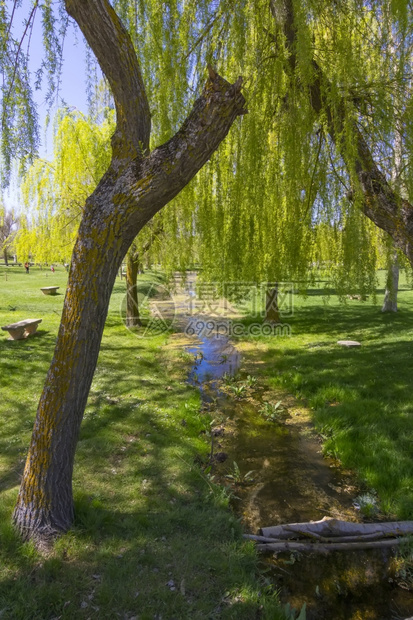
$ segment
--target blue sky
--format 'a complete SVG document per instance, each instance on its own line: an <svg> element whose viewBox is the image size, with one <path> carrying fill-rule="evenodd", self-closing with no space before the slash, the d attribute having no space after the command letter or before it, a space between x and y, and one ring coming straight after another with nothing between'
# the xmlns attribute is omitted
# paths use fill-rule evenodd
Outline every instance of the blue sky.
<svg viewBox="0 0 413 620"><path fill-rule="evenodd" d="M40 121L41 131L41 142L39 154L42 158L51 158L53 147L52 127L54 114L63 101L68 105L76 108L83 112L87 113L86 80L86 48L83 36L75 22L71 19L64 43L64 60L62 69L61 82L58 99L54 103L50 111L51 123L46 134L44 130L46 117L48 111L45 96L46 88L34 92L34 96ZM33 75L40 66L43 54L42 32L40 18L38 13L32 35L30 50L30 69ZM18 208L19 204L18 188L12 179L10 189L5 192L4 198L7 208ZM19 33L23 16L24 6L15 22L16 26L15 37Z"/></svg>
<svg viewBox="0 0 413 620"><path fill-rule="evenodd" d="M84 112L87 112L86 84L86 72L85 55L86 49L83 36L75 22L71 20L66 35L64 43L64 59L61 78L61 86L59 92L59 97L55 102L50 114L53 116L63 101L70 106L75 107ZM31 48L31 68L33 72L39 67L43 56L43 49L41 28L39 23L37 23L33 32ZM45 101L44 91L36 91L35 96L42 127L44 124L47 112L47 107ZM44 140L42 138L41 156L45 157L48 153L50 156L52 145L47 138L47 148Z"/></svg>

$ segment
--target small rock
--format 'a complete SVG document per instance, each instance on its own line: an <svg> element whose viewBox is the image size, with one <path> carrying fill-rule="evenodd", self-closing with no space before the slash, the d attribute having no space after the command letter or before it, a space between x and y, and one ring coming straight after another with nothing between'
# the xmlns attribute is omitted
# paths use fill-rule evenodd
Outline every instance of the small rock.
<svg viewBox="0 0 413 620"><path fill-rule="evenodd" d="M171 591L175 591L176 589L176 585L175 587L174 579L173 581L172 579L168 581L167 585Z"/></svg>
<svg viewBox="0 0 413 620"><path fill-rule="evenodd" d="M361 347L361 343L356 341L348 340L341 340L337 342L338 345L348 347L348 348L355 347Z"/></svg>
<svg viewBox="0 0 413 620"><path fill-rule="evenodd" d="M215 454L214 455L213 457L216 462L222 463L226 461L228 457L228 455L224 452L219 452Z"/></svg>
<svg viewBox="0 0 413 620"><path fill-rule="evenodd" d="M216 427L216 428L211 429L211 435L215 437L222 436L224 433L224 428L220 427Z"/></svg>

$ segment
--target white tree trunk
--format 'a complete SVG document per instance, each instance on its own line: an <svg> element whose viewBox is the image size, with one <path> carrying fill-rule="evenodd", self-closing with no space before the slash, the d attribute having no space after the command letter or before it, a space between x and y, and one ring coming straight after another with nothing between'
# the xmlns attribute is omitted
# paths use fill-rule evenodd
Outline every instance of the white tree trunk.
<svg viewBox="0 0 413 620"><path fill-rule="evenodd" d="M384 300L382 308L382 312L397 312L397 297L398 293L399 273L399 266L397 254L396 252L393 256L391 263L388 268L385 293Z"/></svg>

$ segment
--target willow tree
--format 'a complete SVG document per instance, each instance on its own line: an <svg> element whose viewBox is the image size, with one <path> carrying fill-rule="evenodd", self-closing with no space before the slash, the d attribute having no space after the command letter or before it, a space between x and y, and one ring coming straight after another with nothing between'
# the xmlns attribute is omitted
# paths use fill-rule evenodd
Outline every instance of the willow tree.
<svg viewBox="0 0 413 620"><path fill-rule="evenodd" d="M345 164L350 185L347 195L373 223L388 233L413 266L413 208L392 183L378 163L377 157L382 157L381 164L387 165L389 155L388 142L403 123L407 126L406 139L410 141L409 114L411 103L411 80L410 63L412 51L412 27L410 2L368 2L360 11L360 3L349 0L343 3L321 4L322 10L317 14L317 3L307 7L292 0L270 0L270 6L275 25L274 46L279 46L277 34L282 46L288 53L289 75L295 88L305 93L313 111L324 127L331 141ZM411 189L410 172L406 175Z"/></svg>
<svg viewBox="0 0 413 620"><path fill-rule="evenodd" d="M71 526L73 515L72 476L74 457L79 430L97 359L110 296L118 269L128 248L142 227L161 209L179 193L211 156L228 132L236 117L245 112L240 79L232 86L210 68L207 82L180 129L161 146L150 151L151 114L141 69L131 38L108 0L65 0L65 10L78 24L110 85L116 107L116 127L112 139L112 154L108 168L91 196L86 200L73 252L62 317L53 358L40 400L28 455L14 514L14 522L22 535L44 543Z"/></svg>
<svg viewBox="0 0 413 620"><path fill-rule="evenodd" d="M203 277L216 282L300 280L304 286L314 276L314 266L324 263L341 294L357 290L363 296L375 290L377 269L384 231L412 265L413 215L412 167L408 165L413 145L411 60L413 51L413 8L406 0L365 2L347 0L338 3L321 0L273 0L262 2L245 2L233 21L219 8L197 42L199 56L205 48L215 59L220 70L240 72L248 77L246 84L250 114L231 134L216 157L200 172L186 200L196 206L188 210L182 199L165 210L167 237L180 240L175 246L182 255L195 248L203 268ZM402 143L400 169L403 191L391 172L394 168L394 139L399 132Z"/></svg>
<svg viewBox="0 0 413 620"><path fill-rule="evenodd" d="M0 252L3 253L5 264L7 266L10 249L14 243L19 223L18 219L12 210L7 210L0 201Z"/></svg>
<svg viewBox="0 0 413 620"><path fill-rule="evenodd" d="M56 261L69 262L86 199L93 191L110 163L110 139L114 129L114 115L109 109L99 124L76 110L63 109L58 111L54 121L53 156L51 160L36 158L25 174L21 187L22 203L26 214L22 219L22 224L16 238L16 244L19 254L26 257L31 256L34 261L44 263Z"/></svg>

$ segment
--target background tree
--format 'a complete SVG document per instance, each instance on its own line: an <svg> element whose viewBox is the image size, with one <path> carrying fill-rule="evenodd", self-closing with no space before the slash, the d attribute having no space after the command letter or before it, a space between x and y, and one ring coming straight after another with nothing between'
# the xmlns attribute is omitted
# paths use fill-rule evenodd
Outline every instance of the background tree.
<svg viewBox="0 0 413 620"><path fill-rule="evenodd" d="M19 222L13 211L7 210L1 202L0 205L0 248L3 254L6 267L8 264L8 256L16 235Z"/></svg>
<svg viewBox="0 0 413 620"><path fill-rule="evenodd" d="M154 250L154 246L159 243L161 236L163 239L163 230L160 218L155 218L147 224L138 236L132 243L127 253L126 268L126 307L125 322L126 326L131 327L142 326L140 315L137 280L138 273L143 270L144 261L147 260L149 251Z"/></svg>
<svg viewBox="0 0 413 620"><path fill-rule="evenodd" d="M323 225L324 247L326 234L330 233L330 275L340 294L359 292L362 298L374 293L382 236L378 229L384 230L411 264L413 221L411 171L407 164L412 143L410 117L411 97L412 13L407 1L362 3L351 0L339 3L308 0L304 2L274 0L269 3L247 3L244 11L230 24L218 10L197 42L200 57L204 45L221 66L248 75L249 114L222 146L219 157L203 169L191 194L194 210L167 210L171 215L168 233L177 234L179 252L194 244L191 231L203 241L197 251L205 278L217 282L299 280L303 289L312 279L321 254L318 232ZM391 176L394 140L399 127L403 127L401 174L404 190L400 191ZM219 35L226 26L230 30L223 43ZM177 217L185 222L175 225Z"/></svg>
<svg viewBox="0 0 413 620"><path fill-rule="evenodd" d="M114 115L110 110L98 123L75 110L62 109L57 114L54 122L53 155L52 162L37 157L24 176L22 184L22 197L25 215L16 242L20 254L26 257L31 256L36 262L45 263L56 261L68 263L71 255L86 198L92 193L110 162L110 138L115 128Z"/></svg>

